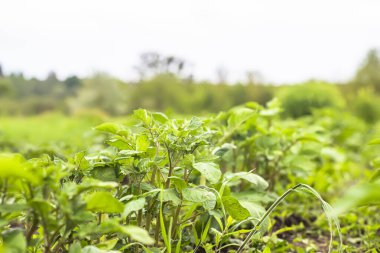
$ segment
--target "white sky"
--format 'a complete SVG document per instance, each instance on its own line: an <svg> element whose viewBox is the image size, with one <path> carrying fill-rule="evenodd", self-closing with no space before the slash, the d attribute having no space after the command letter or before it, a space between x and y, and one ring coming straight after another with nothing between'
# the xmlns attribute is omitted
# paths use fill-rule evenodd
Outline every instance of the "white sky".
<svg viewBox="0 0 380 253"><path fill-rule="evenodd" d="M207 0L35 0L0 0L0 62L6 72L22 71L28 76L37 76L43 79L50 70L55 70L61 78L71 74L89 75L98 70L102 70L123 79L132 79L136 77L133 67L138 61L138 56L145 51L157 51L163 54L171 54L187 59L193 66L193 71L198 79L216 79L216 69L222 66L228 70L229 81L244 80L246 71L251 70L261 72L265 80L279 83L288 82L297 82L312 78L318 78L335 81L350 78L369 49L375 47L380 48L380 1L376 0Z"/></svg>

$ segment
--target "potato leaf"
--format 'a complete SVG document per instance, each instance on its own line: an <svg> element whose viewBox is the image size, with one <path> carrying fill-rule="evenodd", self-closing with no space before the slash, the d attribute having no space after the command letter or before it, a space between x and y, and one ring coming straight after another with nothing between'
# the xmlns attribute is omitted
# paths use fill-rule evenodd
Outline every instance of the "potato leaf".
<svg viewBox="0 0 380 253"><path fill-rule="evenodd" d="M239 172L237 173L230 173L225 175L224 180L226 182L228 182L239 179L245 180L251 183L254 188L258 190L265 190L268 186L268 182L258 175L254 174L250 172Z"/></svg>
<svg viewBox="0 0 380 253"><path fill-rule="evenodd" d="M250 213L246 208L241 205L237 199L231 196L226 196L222 198L222 200L223 204L227 212L236 220L243 220L249 217L250 215Z"/></svg>
<svg viewBox="0 0 380 253"><path fill-rule="evenodd" d="M205 177L210 183L215 184L218 182L222 174L220 170L218 165L214 163L210 162L199 162L193 164L193 168L200 172L201 174L205 176Z"/></svg>
<svg viewBox="0 0 380 253"><path fill-rule="evenodd" d="M216 202L216 198L215 194L203 188L184 188L182 192L183 198L188 201L196 203L200 203L206 210L211 210L215 208Z"/></svg>
<svg viewBox="0 0 380 253"><path fill-rule="evenodd" d="M123 212L124 207L122 203L114 197L113 197L111 193L107 192L94 192L87 196L86 195L87 209L94 212L109 213L119 213Z"/></svg>
<svg viewBox="0 0 380 253"><path fill-rule="evenodd" d="M137 198L139 199L132 200L127 203L124 208L123 215L125 217L127 217L130 213L143 209L145 205L145 198Z"/></svg>

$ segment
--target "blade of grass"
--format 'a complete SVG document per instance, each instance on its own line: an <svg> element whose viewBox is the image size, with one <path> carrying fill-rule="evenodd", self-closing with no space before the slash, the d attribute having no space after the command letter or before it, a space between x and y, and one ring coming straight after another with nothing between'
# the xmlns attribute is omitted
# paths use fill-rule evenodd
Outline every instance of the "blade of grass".
<svg viewBox="0 0 380 253"><path fill-rule="evenodd" d="M247 245L252 236L257 233L260 226L265 220L273 211L288 195L294 191L302 189L305 190L315 196L321 203L325 214L329 224L330 233L329 252L331 252L332 247L334 230L333 229L333 223L337 230L339 238L340 243L338 252L342 252L342 236L340 231L340 227L338 219L333 215L332 211L332 207L325 201L323 199L316 190L309 186L304 184L297 184L297 185L289 189L276 200L269 208L265 214L261 217L259 222L258 222L247 236L237 251L237 253L241 253L246 245Z"/></svg>

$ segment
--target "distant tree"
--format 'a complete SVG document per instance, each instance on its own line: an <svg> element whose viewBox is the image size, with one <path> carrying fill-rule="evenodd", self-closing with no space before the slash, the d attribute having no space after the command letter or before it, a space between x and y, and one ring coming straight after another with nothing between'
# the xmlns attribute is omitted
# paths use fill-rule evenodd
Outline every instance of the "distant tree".
<svg viewBox="0 0 380 253"><path fill-rule="evenodd" d="M121 83L117 80L104 73L97 73L90 78L84 79L83 84L78 91L77 97L70 100L69 105L72 112L84 110L101 110L108 113L112 115L119 115L125 113L127 108L125 94Z"/></svg>
<svg viewBox="0 0 380 253"><path fill-rule="evenodd" d="M364 88L371 88L375 90L375 92L380 93L380 58L377 50L373 49L368 52L368 53L362 65L358 70L353 80L352 79L352 84L355 90L358 90Z"/></svg>
<svg viewBox="0 0 380 253"><path fill-rule="evenodd" d="M57 82L58 80L56 73L54 71L50 71L47 77L46 81L53 82Z"/></svg>
<svg viewBox="0 0 380 253"><path fill-rule="evenodd" d="M170 73L179 76L183 74L188 64L185 60L174 56L168 55L170 56L164 56L159 54L155 52L149 52L140 55L140 62L135 68L138 72L140 76L140 79L144 79L151 78L157 75L166 74Z"/></svg>
<svg viewBox="0 0 380 253"><path fill-rule="evenodd" d="M0 76L0 97L7 95L11 90L11 83L9 79L5 78Z"/></svg>
<svg viewBox="0 0 380 253"><path fill-rule="evenodd" d="M75 94L78 89L79 89L81 85L81 81L78 77L74 75L74 76L67 77L64 81L64 83L68 92L70 95Z"/></svg>
<svg viewBox="0 0 380 253"><path fill-rule="evenodd" d="M2 70L2 66L0 63L0 77L4 77L3 68Z"/></svg>

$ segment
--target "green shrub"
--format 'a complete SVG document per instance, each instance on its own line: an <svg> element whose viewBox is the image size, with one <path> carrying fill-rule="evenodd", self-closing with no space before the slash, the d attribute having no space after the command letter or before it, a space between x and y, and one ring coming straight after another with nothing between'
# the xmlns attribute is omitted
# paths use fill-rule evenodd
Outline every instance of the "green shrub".
<svg viewBox="0 0 380 253"><path fill-rule="evenodd" d="M364 89L366 90L360 90L358 94L352 102L353 102L353 106L354 114L361 118L368 123L374 123L380 119L380 97L376 95L370 90Z"/></svg>
<svg viewBox="0 0 380 253"><path fill-rule="evenodd" d="M344 106L344 100L342 96L337 87L324 82L311 81L307 83L284 88L280 93L279 96L283 104L284 114L295 118L311 114L313 108L322 108L329 107L340 108Z"/></svg>

